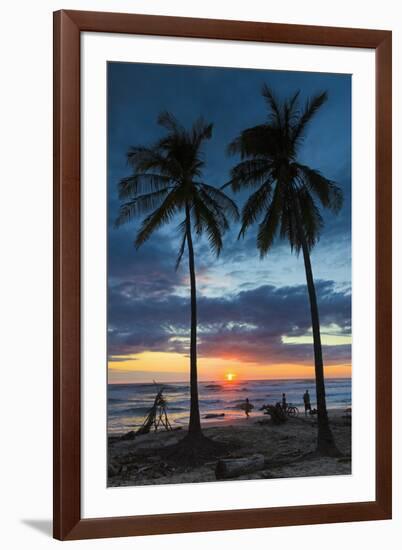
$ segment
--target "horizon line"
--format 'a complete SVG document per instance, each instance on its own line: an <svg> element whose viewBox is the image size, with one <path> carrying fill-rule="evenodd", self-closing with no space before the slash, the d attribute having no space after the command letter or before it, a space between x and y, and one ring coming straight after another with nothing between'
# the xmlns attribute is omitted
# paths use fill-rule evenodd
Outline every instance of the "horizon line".
<svg viewBox="0 0 402 550"><path fill-rule="evenodd" d="M217 380L213 379L209 380L199 380L199 383L203 383L207 382L224 384L229 385L233 385L239 383L256 382L267 381L274 382L299 380L310 381L314 381L315 377L308 378L304 377L293 377L291 378L277 378L255 379L241 379L233 380L229 382L226 380ZM124 385L133 384L131 385L142 384L157 385L166 384L185 383L190 384L190 380L173 380L157 382L158 381L147 382L143 381L143 382L138 381L136 382L112 382L108 380L107 385ZM325 380L351 380L353 376L330 376Z"/></svg>

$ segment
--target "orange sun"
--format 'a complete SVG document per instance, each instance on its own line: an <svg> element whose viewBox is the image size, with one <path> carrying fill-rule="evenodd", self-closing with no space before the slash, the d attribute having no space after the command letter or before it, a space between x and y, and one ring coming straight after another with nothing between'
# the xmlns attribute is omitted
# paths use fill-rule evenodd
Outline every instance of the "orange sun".
<svg viewBox="0 0 402 550"><path fill-rule="evenodd" d="M234 373L227 373L225 376L226 380L229 381L229 382L234 380L236 376Z"/></svg>

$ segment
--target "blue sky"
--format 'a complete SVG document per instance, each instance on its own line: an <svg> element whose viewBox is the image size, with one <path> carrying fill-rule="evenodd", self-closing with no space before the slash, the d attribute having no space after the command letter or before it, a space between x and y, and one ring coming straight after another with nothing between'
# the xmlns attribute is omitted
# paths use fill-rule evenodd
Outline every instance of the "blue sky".
<svg viewBox="0 0 402 550"><path fill-rule="evenodd" d="M174 268L179 242L175 222L159 231L137 252L132 243L140 220L118 229L112 227L118 211L117 182L131 173L126 160L127 149L134 145L150 145L165 132L157 123L157 115L164 110L171 111L184 126L189 126L201 115L214 125L212 138L204 147L205 160L204 181L219 187L229 180L229 171L237 159L226 155L227 144L243 129L266 121L267 111L261 92L262 83L267 83L281 100L300 89L301 105L310 96L323 90L328 90L329 99L311 123L299 156L300 161L320 171L339 185L344 192L344 205L338 217L323 211L325 226L321 239L311 255L323 327L324 356L328 365L350 365L351 267L351 79L350 75L121 63L108 63L108 202L109 222L108 235L109 331L108 346L116 377L119 369L126 370L124 380L136 380L149 374L149 361L145 375L140 366L141 353L175 353L185 357L188 351L189 301L187 265L185 257L177 273ZM265 259L260 260L255 244L255 229L250 230L245 239L237 242L239 226L235 224L225 236L223 253L217 261L211 254L204 239L196 242L196 264L198 279L200 357L211 361L223 357L223 346L231 351L235 365L253 364L261 370L285 364L311 366L312 357L309 311L303 261L292 254L286 241L278 241ZM235 199L240 207L246 196L238 195Z"/></svg>

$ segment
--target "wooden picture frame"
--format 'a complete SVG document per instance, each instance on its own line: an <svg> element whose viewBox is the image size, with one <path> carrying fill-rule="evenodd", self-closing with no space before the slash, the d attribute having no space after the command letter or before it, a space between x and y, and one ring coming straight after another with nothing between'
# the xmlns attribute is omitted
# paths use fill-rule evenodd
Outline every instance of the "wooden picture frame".
<svg viewBox="0 0 402 550"><path fill-rule="evenodd" d="M391 99L392 34L388 31L249 22L62 10L54 13L54 306L54 537L62 540L251 528L339 522L391 519L392 498L391 483L391 207ZM119 33L325 46L374 49L376 61L376 497L375 501L285 507L90 519L81 519L80 426L80 262L80 34L85 31L100 33Z"/></svg>

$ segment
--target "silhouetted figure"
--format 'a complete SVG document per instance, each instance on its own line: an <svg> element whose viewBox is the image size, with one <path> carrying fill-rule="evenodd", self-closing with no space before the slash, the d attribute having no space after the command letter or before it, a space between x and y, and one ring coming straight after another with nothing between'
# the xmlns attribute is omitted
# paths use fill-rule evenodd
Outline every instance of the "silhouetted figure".
<svg viewBox="0 0 402 550"><path fill-rule="evenodd" d="M249 401L249 400L250 399L246 398L244 409L246 416L248 419L251 410L252 410L253 407Z"/></svg>
<svg viewBox="0 0 402 550"><path fill-rule="evenodd" d="M305 409L305 415L309 414L308 413L308 411L311 411L311 405L309 392L310 391L306 390L303 396L304 405Z"/></svg>
<svg viewBox="0 0 402 550"><path fill-rule="evenodd" d="M286 394L284 393L282 393L282 407L285 412L287 408Z"/></svg>

